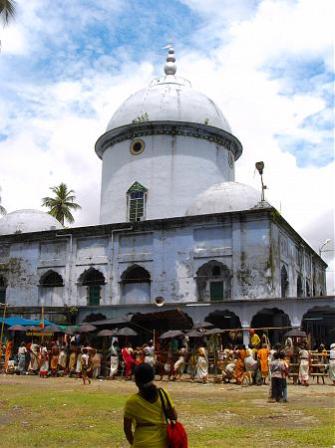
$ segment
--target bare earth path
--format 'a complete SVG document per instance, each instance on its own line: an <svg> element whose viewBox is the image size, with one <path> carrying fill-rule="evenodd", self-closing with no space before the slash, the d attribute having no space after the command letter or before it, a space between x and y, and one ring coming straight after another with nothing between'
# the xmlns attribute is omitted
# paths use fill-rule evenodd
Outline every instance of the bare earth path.
<svg viewBox="0 0 335 448"><path fill-rule="evenodd" d="M289 404L267 403L268 386L241 387L236 385L202 384L186 382L176 383L156 382L169 390L174 400L181 420L188 430L190 441L190 448L211 447L219 448L238 447L262 448L269 447L312 447L329 448L335 445L334 429L335 425L335 387L328 385L313 385L308 388L300 386L289 386ZM115 381L95 381L89 386L84 387L80 380L69 378L41 379L29 376L6 376L0 375L0 447L13 447L17 448L34 447L48 448L69 447L102 447L119 448L128 446L122 432L122 412L125 399L137 390L133 383L119 380Z"/></svg>

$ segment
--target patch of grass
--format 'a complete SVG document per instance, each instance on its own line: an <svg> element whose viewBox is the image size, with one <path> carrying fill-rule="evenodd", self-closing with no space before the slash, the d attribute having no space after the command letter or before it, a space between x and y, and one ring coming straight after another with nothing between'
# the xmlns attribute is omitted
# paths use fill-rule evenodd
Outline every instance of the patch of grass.
<svg viewBox="0 0 335 448"><path fill-rule="evenodd" d="M186 426L190 441L190 448L230 448L236 446L252 448L330 447L335 444L333 428L334 418L334 396L326 386L307 390L299 388L291 389L292 395L288 404L267 404L268 389L264 387L239 388L233 385L205 385L186 383L163 383L174 399L180 419ZM2 377L0 387L0 447L39 448L64 448L77 447L89 448L101 446L115 448L125 448L129 446L126 441L122 429L123 407L127 397L137 391L133 383L121 381L94 382L91 386L83 387L79 381L67 378L42 380L29 377ZM322 409L316 406L316 397L322 404Z"/></svg>

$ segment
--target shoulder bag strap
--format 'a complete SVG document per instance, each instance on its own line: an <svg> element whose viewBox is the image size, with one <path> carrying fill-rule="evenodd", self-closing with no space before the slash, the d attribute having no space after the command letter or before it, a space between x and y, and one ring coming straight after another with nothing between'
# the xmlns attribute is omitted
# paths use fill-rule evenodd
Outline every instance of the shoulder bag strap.
<svg viewBox="0 0 335 448"><path fill-rule="evenodd" d="M158 392L162 405L163 411L165 418L166 422L169 423L168 413L164 399L164 395L166 398L166 395L163 390L162 388L158 388Z"/></svg>
<svg viewBox="0 0 335 448"><path fill-rule="evenodd" d="M163 402L163 408L165 405L165 411L167 416L167 420L168 420L171 422L175 422L176 420L172 414L172 405L170 400L166 392L163 388L160 388L159 390L161 394L162 404Z"/></svg>

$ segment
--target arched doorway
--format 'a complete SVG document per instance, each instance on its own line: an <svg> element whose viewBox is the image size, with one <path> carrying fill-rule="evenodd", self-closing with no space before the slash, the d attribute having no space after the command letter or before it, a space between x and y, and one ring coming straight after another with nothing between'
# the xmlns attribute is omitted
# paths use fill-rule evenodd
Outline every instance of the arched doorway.
<svg viewBox="0 0 335 448"><path fill-rule="evenodd" d="M39 300L40 304L48 306L59 306L63 305L63 300L64 282L62 276L57 272L53 270L49 270L41 276L39 283Z"/></svg>
<svg viewBox="0 0 335 448"><path fill-rule="evenodd" d="M215 260L212 260L203 265L197 270L196 279L199 301L204 301L219 302L225 299L229 299L231 296L231 273L227 266L220 262Z"/></svg>
<svg viewBox="0 0 335 448"><path fill-rule="evenodd" d="M335 308L327 307L314 307L306 312L302 319L301 325L301 329L306 332L311 340L311 344L312 348L317 348L322 343L329 347L330 344L334 342L335 338Z"/></svg>
<svg viewBox="0 0 335 448"><path fill-rule="evenodd" d="M151 303L151 282L150 273L144 268L138 265L134 265L125 270L121 277L121 291L122 303L126 304L145 303Z"/></svg>
<svg viewBox="0 0 335 448"><path fill-rule="evenodd" d="M231 311L227 310L216 310L209 314L204 320L211 323L215 326L214 327L226 330L232 330L226 332L222 334L221 338L223 346L227 346L229 344L234 344L232 345L241 344L243 340L242 328L240 318L236 314Z"/></svg>
<svg viewBox="0 0 335 448"><path fill-rule="evenodd" d="M291 328L291 324L289 316L283 311L277 308L273 308L269 309L265 308L256 313L253 317L251 321L251 327L255 329L260 336L264 333L267 335L272 345L279 342L282 342L285 334Z"/></svg>
<svg viewBox="0 0 335 448"><path fill-rule="evenodd" d="M101 272L94 268L91 268L87 270L80 276L79 281L80 284L87 287L87 304L90 306L95 306L100 305L101 297L101 291L104 284L105 286L105 277Z"/></svg>

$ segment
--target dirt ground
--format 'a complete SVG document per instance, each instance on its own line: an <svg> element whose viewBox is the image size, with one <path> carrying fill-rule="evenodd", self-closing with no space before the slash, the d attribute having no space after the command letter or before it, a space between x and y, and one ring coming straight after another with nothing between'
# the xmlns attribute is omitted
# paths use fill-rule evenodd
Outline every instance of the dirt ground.
<svg viewBox="0 0 335 448"><path fill-rule="evenodd" d="M202 384L185 381L181 382L170 382L165 381L156 383L169 391L175 403L180 419L185 425L189 434L190 448L205 447L296 447L332 447L335 443L334 427L335 421L335 387L329 384L325 385L312 384L308 387L289 385L288 393L289 399L288 404L267 402L268 386L240 386L232 384ZM66 447L70 446L91 447L103 446L116 448L127 447L122 431L122 411L126 398L137 391L134 383L122 380L109 381L105 380L96 380L89 386L83 386L80 379L64 378L54 378L42 379L31 376L2 376L0 378L0 447Z"/></svg>

